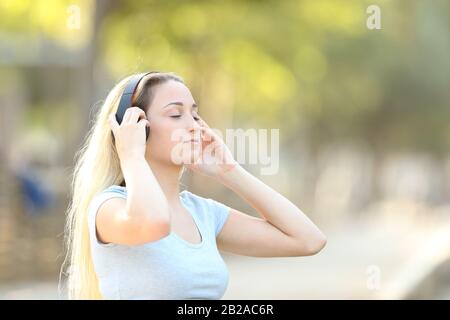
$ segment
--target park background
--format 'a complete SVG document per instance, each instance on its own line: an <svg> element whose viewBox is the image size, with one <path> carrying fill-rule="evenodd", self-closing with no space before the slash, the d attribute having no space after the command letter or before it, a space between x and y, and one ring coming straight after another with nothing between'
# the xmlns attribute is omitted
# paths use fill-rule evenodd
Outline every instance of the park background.
<svg viewBox="0 0 450 320"><path fill-rule="evenodd" d="M274 175L261 175L259 164L244 164L245 168L287 197L311 218L328 237L328 245L316 256L291 258L257 258L222 254L230 270L230 283L223 299L384 299L450 299L450 33L450 2L443 0L382 0L368 1L346 0L227 1L1 0L0 10L0 299L65 299L57 290L64 249L63 225L70 198L70 184L74 158L91 124L93 112L118 80L129 74L151 70L172 71L182 76L201 105L201 113L212 128L280 129L279 172ZM183 185L193 192L255 215L256 211L223 186L188 172L183 178ZM369 5L379 6L381 14L381 29L368 29Z"/></svg>

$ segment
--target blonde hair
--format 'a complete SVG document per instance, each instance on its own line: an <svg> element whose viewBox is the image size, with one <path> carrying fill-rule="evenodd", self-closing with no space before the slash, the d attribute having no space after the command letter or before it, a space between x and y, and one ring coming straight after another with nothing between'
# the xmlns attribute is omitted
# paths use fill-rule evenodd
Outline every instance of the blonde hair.
<svg viewBox="0 0 450 320"><path fill-rule="evenodd" d="M103 299L100 290L91 255L90 240L87 218L87 209L94 196L109 186L115 184L123 184L124 180L120 165L119 158L114 144L113 137L108 121L108 116L117 111L119 101L126 85L132 76L129 76L117 83L109 93L101 108L96 112L93 125L90 129L82 146L75 156L75 165L71 185L71 201L67 211L64 234L66 253L60 274L60 285L61 283L61 273L67 274L67 294L69 299ZM136 91L136 104L146 112L153 98L152 87L170 80L183 82L182 78L170 72L156 72L149 74L142 79Z"/></svg>

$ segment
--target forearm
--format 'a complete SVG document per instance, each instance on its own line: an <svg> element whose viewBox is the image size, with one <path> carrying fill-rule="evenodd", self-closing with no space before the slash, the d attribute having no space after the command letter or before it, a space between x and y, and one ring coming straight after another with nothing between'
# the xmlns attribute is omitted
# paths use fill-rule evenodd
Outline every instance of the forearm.
<svg viewBox="0 0 450 320"><path fill-rule="evenodd" d="M127 192L127 212L129 219L139 223L152 222L150 223L165 222L170 223L170 216L168 202L166 197L144 156L125 157L121 162L122 171L126 182Z"/></svg>
<svg viewBox="0 0 450 320"><path fill-rule="evenodd" d="M322 233L308 217L297 207L290 201L282 195L252 175L239 165L232 170L218 177L219 181L232 190L256 210L262 217L287 235L300 239L313 241L325 239L325 237Z"/></svg>

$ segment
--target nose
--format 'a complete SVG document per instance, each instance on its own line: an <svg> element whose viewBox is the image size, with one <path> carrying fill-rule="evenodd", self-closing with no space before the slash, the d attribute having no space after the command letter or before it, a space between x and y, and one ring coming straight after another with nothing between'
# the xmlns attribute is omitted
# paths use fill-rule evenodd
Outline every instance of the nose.
<svg viewBox="0 0 450 320"><path fill-rule="evenodd" d="M194 139L199 140L201 136L200 124L194 118L191 114L190 114L183 116L184 119L182 123L180 123L181 125L180 129L182 129L182 136L183 141L188 141L186 140Z"/></svg>
<svg viewBox="0 0 450 320"><path fill-rule="evenodd" d="M198 138L198 137L196 136L201 134L200 127L201 129L201 126L197 120L196 120L191 116L188 117L190 120L187 121L187 124L185 128L187 131L191 136L191 137Z"/></svg>

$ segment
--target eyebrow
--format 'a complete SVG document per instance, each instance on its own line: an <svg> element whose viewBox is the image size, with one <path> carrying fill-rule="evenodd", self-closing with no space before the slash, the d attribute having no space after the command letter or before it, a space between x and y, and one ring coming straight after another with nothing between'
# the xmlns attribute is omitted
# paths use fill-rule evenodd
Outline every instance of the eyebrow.
<svg viewBox="0 0 450 320"><path fill-rule="evenodd" d="M181 102L177 101L175 102L171 102L164 106L163 108L165 108L170 105L176 105L181 106L185 105ZM198 110L198 105L196 103L192 104L193 109L194 108L197 108Z"/></svg>

